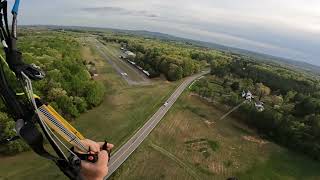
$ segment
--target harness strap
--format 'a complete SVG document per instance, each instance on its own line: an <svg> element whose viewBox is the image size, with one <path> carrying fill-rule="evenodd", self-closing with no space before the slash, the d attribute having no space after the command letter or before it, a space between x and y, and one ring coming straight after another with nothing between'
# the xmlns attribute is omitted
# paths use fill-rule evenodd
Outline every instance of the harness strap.
<svg viewBox="0 0 320 180"><path fill-rule="evenodd" d="M13 137L1 140L0 141L0 145L2 145L6 144L10 142L12 142L21 138L19 136L15 136Z"/></svg>
<svg viewBox="0 0 320 180"><path fill-rule="evenodd" d="M66 176L73 180L81 180L84 178L80 175L81 161L77 156L73 154L68 158L60 148L53 138L55 135L43 121L37 112L38 110L36 104L34 109L30 104L35 104L33 99L33 101L18 100L16 94L7 81L3 67L3 62L0 62L1 67L0 70L0 94L11 114L16 122L16 129L17 133L31 148L34 152L41 156L54 162ZM16 34L17 17L19 2L19 0L16 0L12 12L13 16L12 27L12 33L10 33L8 22L8 17L7 8L8 4L6 0L0 0L0 29L1 31L0 36L6 56L6 62L19 81L25 89L25 93L30 97L33 96L31 80L38 80L44 78L44 73L39 68L34 65L29 65L24 63L21 52L17 51L16 43L17 39ZM50 154L44 147L44 134L57 156ZM40 132L35 123L38 123L43 133ZM31 90L28 93L28 86ZM27 82L23 82L23 80L28 80ZM59 140L60 143L64 144Z"/></svg>
<svg viewBox="0 0 320 180"><path fill-rule="evenodd" d="M30 65L23 62L22 53L16 50L10 50L8 49L4 52L6 52L6 61L8 64L10 69L20 78L21 78L21 72L24 72L30 79L35 80L39 80L43 79L45 75L44 74L39 68L34 65Z"/></svg>
<svg viewBox="0 0 320 180"><path fill-rule="evenodd" d="M10 40L10 32L8 23L8 19L7 6L7 1L5 0L1 3L3 3L3 17L5 24L5 28L7 33L6 40L8 44L10 50L11 48L12 50L12 44Z"/></svg>

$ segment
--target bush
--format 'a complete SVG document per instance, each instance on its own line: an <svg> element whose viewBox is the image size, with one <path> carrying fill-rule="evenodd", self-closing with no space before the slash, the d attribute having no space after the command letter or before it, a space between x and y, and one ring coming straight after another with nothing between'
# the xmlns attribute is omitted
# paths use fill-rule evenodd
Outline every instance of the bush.
<svg viewBox="0 0 320 180"><path fill-rule="evenodd" d="M15 127L15 121L14 123L13 119L9 118L6 113L0 112L0 139L2 140L10 138L16 136L16 134L14 130L13 130ZM0 151L1 154L5 154L10 155L27 150L28 149L29 149L27 145L21 140L15 140L17 141L10 142L1 146Z"/></svg>
<svg viewBox="0 0 320 180"><path fill-rule="evenodd" d="M102 101L105 93L105 88L102 83L97 82L93 81L89 83L88 83L85 88L86 90L86 94L85 98L89 106L95 106L99 105Z"/></svg>
<svg viewBox="0 0 320 180"><path fill-rule="evenodd" d="M217 141L209 140L208 139L208 143L210 147L212 150L213 151L217 151L219 149L219 145Z"/></svg>

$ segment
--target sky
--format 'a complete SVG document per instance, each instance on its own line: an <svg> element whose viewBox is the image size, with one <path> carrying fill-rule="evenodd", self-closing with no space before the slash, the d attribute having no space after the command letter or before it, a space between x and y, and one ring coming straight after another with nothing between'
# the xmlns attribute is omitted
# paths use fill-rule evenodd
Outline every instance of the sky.
<svg viewBox="0 0 320 180"><path fill-rule="evenodd" d="M224 45L293 59L306 62L320 66L320 0L270 0L266 1L256 0L142 0L57 0L53 1L45 0L32 0L22 1L19 17L19 23L25 25L32 25L36 24L53 25L83 26L102 27L135 30L145 30L170 34L181 37L217 43Z"/></svg>

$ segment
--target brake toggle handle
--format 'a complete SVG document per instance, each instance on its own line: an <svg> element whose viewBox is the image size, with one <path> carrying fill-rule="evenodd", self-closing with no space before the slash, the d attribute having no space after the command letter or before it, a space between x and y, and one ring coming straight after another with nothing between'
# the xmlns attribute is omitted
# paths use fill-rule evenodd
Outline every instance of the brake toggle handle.
<svg viewBox="0 0 320 180"><path fill-rule="evenodd" d="M94 153L90 153L86 154L79 153L74 151L74 147L71 148L71 149L73 153L75 153L79 158L79 159L93 163L96 163L98 160L98 154ZM107 147L107 143L108 145L107 141L105 141L102 147L102 150L104 150L108 152L108 161L110 161L111 150L108 150Z"/></svg>

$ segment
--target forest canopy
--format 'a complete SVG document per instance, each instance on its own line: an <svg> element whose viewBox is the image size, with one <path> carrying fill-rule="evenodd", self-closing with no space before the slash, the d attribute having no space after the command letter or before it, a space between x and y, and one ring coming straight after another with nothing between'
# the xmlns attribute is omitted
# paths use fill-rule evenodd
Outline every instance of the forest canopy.
<svg viewBox="0 0 320 180"><path fill-rule="evenodd" d="M44 99L43 100L51 105L60 113L68 119L72 119L76 118L82 113L100 104L105 94L105 88L103 84L92 79L85 65L86 61L80 55L81 48L80 44L75 37L67 33L51 32L38 32L25 30L20 33L18 46L22 53L24 58L27 63L33 63L41 67L46 74L46 78L40 81L37 81L33 83L35 95L36 94ZM14 128L14 121L7 115L7 110L1 101L0 118L0 139L6 139L15 135ZM0 147L0 152L4 154L11 154L25 150L27 146L19 140Z"/></svg>
<svg viewBox="0 0 320 180"><path fill-rule="evenodd" d="M164 74L168 80L173 81L179 80L182 78L189 76L198 72L202 69L209 66L210 62L219 57L224 57L223 53L214 50L210 50L203 48L197 47L180 42L170 41L165 41L156 39L152 39L120 34L110 34L112 35L102 37L102 41L107 42L114 42L119 43L125 48L135 53L136 57L132 59L133 61L151 74L151 77L155 77L161 75L159 74Z"/></svg>

